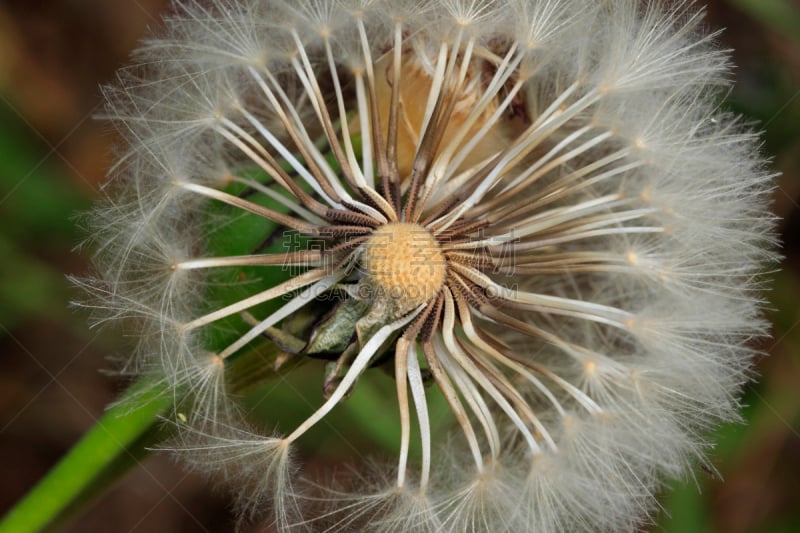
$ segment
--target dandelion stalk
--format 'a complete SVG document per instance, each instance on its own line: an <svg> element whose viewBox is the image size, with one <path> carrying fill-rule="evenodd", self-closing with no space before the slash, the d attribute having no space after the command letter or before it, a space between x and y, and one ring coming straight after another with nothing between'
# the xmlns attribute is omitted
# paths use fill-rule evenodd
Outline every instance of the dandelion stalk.
<svg viewBox="0 0 800 533"><path fill-rule="evenodd" d="M157 430L159 416L167 412L172 404L169 388L149 378L144 378L132 386L116 405L110 408L96 424L0 522L0 531L6 533L33 533L54 525L102 490L147 455L147 446L152 445L165 437L164 433Z"/></svg>
<svg viewBox="0 0 800 533"><path fill-rule="evenodd" d="M67 453L0 522L0 532L19 533L36 532L64 521L149 455L160 444L175 434L175 424L164 424L164 420L174 418L175 390L163 381L146 376L131 384L123 395ZM228 375L232 389L242 394L252 391L253 387L276 379L275 362L278 352L275 347L266 346L241 357L231 366ZM304 361L296 360L282 368L291 368ZM178 418L185 416L178 412Z"/></svg>

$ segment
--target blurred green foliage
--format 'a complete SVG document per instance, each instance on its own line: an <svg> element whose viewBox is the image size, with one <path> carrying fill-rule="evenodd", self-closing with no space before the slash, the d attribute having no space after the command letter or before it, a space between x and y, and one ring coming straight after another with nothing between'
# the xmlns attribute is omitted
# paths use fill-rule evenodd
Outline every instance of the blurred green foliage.
<svg viewBox="0 0 800 533"><path fill-rule="evenodd" d="M30 138L30 131L9 106L0 104L0 259L0 324L9 329L13 329L33 316L43 315L57 319L66 313L67 289L63 273L52 266L53 254L66 254L77 241L79 232L72 221L76 213L90 206L90 199L71 184L49 160L44 146L37 146Z"/></svg>

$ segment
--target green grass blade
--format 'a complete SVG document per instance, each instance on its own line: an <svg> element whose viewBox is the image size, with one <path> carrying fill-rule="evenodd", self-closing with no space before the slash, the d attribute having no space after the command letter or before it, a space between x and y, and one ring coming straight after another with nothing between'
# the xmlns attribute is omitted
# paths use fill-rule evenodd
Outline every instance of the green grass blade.
<svg viewBox="0 0 800 533"><path fill-rule="evenodd" d="M63 517L67 511L75 508L77 503L84 502L98 490L97 483L106 486L110 483L109 477L114 477L136 463L142 454L142 438L157 427L158 415L164 412L172 403L173 399L165 390L163 386L150 380L140 380L131 387L121 401L108 410L96 424L67 454L0 522L0 533L30 533L41 531Z"/></svg>

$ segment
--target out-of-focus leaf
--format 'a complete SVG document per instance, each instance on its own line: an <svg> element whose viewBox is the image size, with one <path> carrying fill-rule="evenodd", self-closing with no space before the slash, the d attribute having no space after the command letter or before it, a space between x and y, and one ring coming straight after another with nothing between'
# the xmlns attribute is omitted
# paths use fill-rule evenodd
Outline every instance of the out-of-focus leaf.
<svg viewBox="0 0 800 533"><path fill-rule="evenodd" d="M9 329L35 315L57 318L62 318L67 314L66 301L68 300L66 282L62 275L36 259L25 254L0 233L0 305L0 323Z"/></svg>
<svg viewBox="0 0 800 533"><path fill-rule="evenodd" d="M10 110L0 105L0 120L5 124L0 129L0 227L3 234L22 241L35 238L64 242L65 238L72 240L76 235L75 225L70 222L75 213L88 207L90 199L64 177L54 173L49 157L57 157L46 153L34 144L25 128Z"/></svg>
<svg viewBox="0 0 800 533"><path fill-rule="evenodd" d="M145 379L133 385L123 399L109 410L97 423L67 454L0 522L0 533L32 533L40 531L60 519L63 513L110 483L111 473L119 474L136 464L141 456L142 446L135 445L156 425L158 415L168 408L174 400L164 384Z"/></svg>
<svg viewBox="0 0 800 533"><path fill-rule="evenodd" d="M788 0L728 0L729 3L739 8L771 29L780 32L793 39L800 41L800 9Z"/></svg>

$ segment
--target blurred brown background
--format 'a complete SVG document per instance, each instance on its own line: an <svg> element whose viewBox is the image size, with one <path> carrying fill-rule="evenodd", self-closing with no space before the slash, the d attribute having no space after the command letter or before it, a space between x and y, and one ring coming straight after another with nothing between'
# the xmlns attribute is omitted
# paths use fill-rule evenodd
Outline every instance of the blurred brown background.
<svg viewBox="0 0 800 533"><path fill-rule="evenodd" d="M77 296L63 275L86 272L86 253L72 249L83 237L73 214L89 206L110 162L109 148L114 138L107 126L91 118L100 111L99 84L110 82L142 34L168 9L166 0L3 0L0 4L0 348L3 357L0 384L0 514L13 505L99 417L124 384L100 372L109 366L105 359L121 349L113 332L89 331L84 313L67 310L67 301ZM662 499L666 511L653 531L778 532L800 531L800 305L800 82L800 4L786 0L719 0L709 3L708 26L726 28L720 42L734 50L736 86L727 104L766 129L764 149L782 174L774 195L786 257L770 295L775 339L763 347L772 355L759 362L760 382L748 387L745 413L749 425L723 427L713 459L726 481L721 483L698 471L697 481L680 484ZM175 532L231 530L232 524L225 497L213 493L206 482L186 473L163 454L151 457L96 501L67 527L67 531Z"/></svg>

